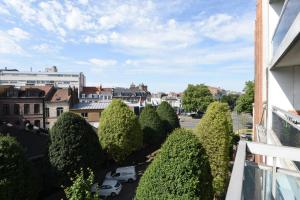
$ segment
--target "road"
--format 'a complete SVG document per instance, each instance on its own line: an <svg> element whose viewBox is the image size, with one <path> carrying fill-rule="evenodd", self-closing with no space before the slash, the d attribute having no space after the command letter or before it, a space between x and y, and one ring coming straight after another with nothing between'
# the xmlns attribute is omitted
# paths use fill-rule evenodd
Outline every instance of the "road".
<svg viewBox="0 0 300 200"><path fill-rule="evenodd" d="M191 129L195 128L198 123L201 120L199 119L194 119L190 117L184 116L180 116L181 120L180 119L180 124L182 128L187 128Z"/></svg>

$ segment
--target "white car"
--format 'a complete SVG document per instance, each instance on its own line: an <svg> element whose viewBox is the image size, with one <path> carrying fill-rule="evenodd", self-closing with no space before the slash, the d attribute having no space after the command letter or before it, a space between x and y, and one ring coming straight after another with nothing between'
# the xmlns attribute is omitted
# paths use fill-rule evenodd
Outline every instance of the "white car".
<svg viewBox="0 0 300 200"><path fill-rule="evenodd" d="M104 181L100 187L98 184L99 183L96 183L92 186L91 191L92 193L96 193L96 191L99 195L100 196L106 197L110 196L114 196L119 195L120 191L121 193L122 186L120 182L116 180L104 180Z"/></svg>
<svg viewBox="0 0 300 200"><path fill-rule="evenodd" d="M120 167L113 171L107 173L105 178L108 179L113 179L125 182L132 182L136 180L137 179L137 175L135 170L135 166L130 166L126 167Z"/></svg>

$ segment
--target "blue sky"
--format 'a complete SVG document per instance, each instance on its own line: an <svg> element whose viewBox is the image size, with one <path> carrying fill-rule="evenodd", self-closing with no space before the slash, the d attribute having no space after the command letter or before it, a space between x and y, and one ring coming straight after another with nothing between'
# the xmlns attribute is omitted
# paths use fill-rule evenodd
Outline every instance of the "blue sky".
<svg viewBox="0 0 300 200"><path fill-rule="evenodd" d="M147 84L151 91L174 91L179 92L185 89L188 83L203 83L232 90L241 91L245 81L253 79L254 59L253 39L255 11L255 0L159 0L155 1L129 0L113 0L107 1L94 0L62 1L54 0L50 1L22 0L0 0L0 66L14 68L27 71L31 68L35 71L40 71L47 67L55 65L61 71L84 72L87 79L87 85L120 86L129 86L130 82Z"/></svg>

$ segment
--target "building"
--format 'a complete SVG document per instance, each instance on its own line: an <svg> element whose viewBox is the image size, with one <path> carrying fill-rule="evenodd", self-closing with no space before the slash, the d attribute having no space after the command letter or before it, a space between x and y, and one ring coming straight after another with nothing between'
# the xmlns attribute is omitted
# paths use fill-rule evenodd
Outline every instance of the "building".
<svg viewBox="0 0 300 200"><path fill-rule="evenodd" d="M167 96L167 94L160 92L159 93L153 94L151 94L151 99L150 104L154 106L157 106L161 104L162 100L163 97L166 96Z"/></svg>
<svg viewBox="0 0 300 200"><path fill-rule="evenodd" d="M254 137L255 143L251 142L240 142L237 153L229 186L226 199L300 199L300 175L299 171L300 167L300 112L300 13L300 0L257 0L257 5L255 27L255 91L254 114ZM247 151L254 155L253 160L246 159Z"/></svg>
<svg viewBox="0 0 300 200"><path fill-rule="evenodd" d="M216 100L220 100L222 96L226 95L227 92L225 92L227 91L219 87L216 87L208 86L209 91L210 91L213 96L214 99Z"/></svg>
<svg viewBox="0 0 300 200"><path fill-rule="evenodd" d="M80 93L80 102L87 103L97 103L99 102L111 100L113 96L113 89L111 88L103 88L101 84L99 87L95 86L89 87L83 87L82 91Z"/></svg>
<svg viewBox="0 0 300 200"><path fill-rule="evenodd" d="M79 89L79 93L85 85L85 77L82 72L78 73L69 72L71 73L63 72L58 72L57 67L53 66L54 67L46 68L44 72L22 72L15 69L0 69L0 85L13 85L17 87L29 85L35 86L39 86L52 85L59 88L63 88L74 87Z"/></svg>
<svg viewBox="0 0 300 200"><path fill-rule="evenodd" d="M148 88L146 85L142 84L136 86L132 83L130 86L130 88L117 87L113 88L113 92L112 90L114 100L115 99L120 99L124 101L124 102L135 103L139 103L143 104L147 101L149 101L150 103L151 94L148 90Z"/></svg>
<svg viewBox="0 0 300 200"><path fill-rule="evenodd" d="M178 112L176 113L180 113L182 109L182 103L181 94L179 94L171 92L171 94L170 92L167 96L163 96L162 99L162 101L165 101L169 103L172 107L173 108Z"/></svg>
<svg viewBox="0 0 300 200"><path fill-rule="evenodd" d="M74 105L70 110L70 111L79 115L85 118L87 122L88 122L93 126L96 128L98 128L99 122L101 115L102 111L112 102L110 101L103 102L103 101L101 102L91 102L93 103L82 102Z"/></svg>
<svg viewBox="0 0 300 200"><path fill-rule="evenodd" d="M78 103L77 89L76 88L72 88L68 87L70 88L53 88L52 94L45 100L45 110L46 128L48 129L52 127L62 113L65 112L69 111L71 107L77 103Z"/></svg>
<svg viewBox="0 0 300 200"><path fill-rule="evenodd" d="M0 115L1 121L8 122L16 126L24 127L27 122L38 127L45 128L45 117L44 113L45 105L45 99L48 99L51 95L51 91L53 90L53 86L22 86L19 88L9 85L4 86L0 86Z"/></svg>

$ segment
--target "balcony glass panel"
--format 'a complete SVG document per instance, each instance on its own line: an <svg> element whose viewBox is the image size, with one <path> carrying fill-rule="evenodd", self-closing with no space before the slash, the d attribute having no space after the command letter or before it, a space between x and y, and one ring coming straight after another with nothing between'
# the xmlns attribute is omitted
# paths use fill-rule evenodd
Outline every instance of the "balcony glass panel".
<svg viewBox="0 0 300 200"><path fill-rule="evenodd" d="M284 119L275 112L273 112L272 124L272 128L277 137L283 146L288 146L300 148L300 130L295 127L296 125L294 126L290 124L293 122L287 122L286 119ZM298 162L294 162L298 168L299 170L300 168L300 163Z"/></svg>
<svg viewBox="0 0 300 200"><path fill-rule="evenodd" d="M279 173L277 173L276 178L276 199L300 199L300 178L298 177L288 175Z"/></svg>
<svg viewBox="0 0 300 200"><path fill-rule="evenodd" d="M275 31L272 42L273 46L273 55L275 54L278 48L294 21L300 11L300 5L299 0L288 0L286 6L282 12L281 17L279 20L279 22Z"/></svg>

